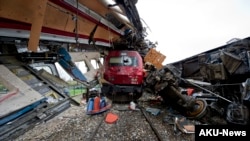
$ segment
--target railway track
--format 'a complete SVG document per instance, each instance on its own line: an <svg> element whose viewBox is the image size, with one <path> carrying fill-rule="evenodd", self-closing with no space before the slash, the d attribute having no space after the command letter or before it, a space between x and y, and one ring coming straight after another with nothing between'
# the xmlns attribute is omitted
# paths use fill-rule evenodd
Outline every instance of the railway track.
<svg viewBox="0 0 250 141"><path fill-rule="evenodd" d="M135 110L131 110L128 108L128 104L113 103L113 109L107 112L111 112L116 114L120 117L117 122L113 124L109 124L105 123L105 118L107 113L103 113L100 117L99 122L94 128L95 128L91 134L90 138L88 138L89 141L110 140L117 140L117 139L125 141L132 140L142 140L159 141L174 140L178 140L182 138L182 140L193 140L193 135L177 134L175 133L174 126L163 122L164 113L157 115L153 115L145 110L147 106L142 104L137 104L137 108Z"/></svg>
<svg viewBox="0 0 250 141"><path fill-rule="evenodd" d="M103 131L107 131L104 133L108 133L111 132L107 130L110 130L109 126L113 126L112 127L113 132L108 136L110 136L114 139L119 137L119 139L124 140L141 140L141 137L137 135L141 135L146 134L142 137L152 140L164 141L157 129L154 125L154 124L148 116L143 106L136 106L140 108L138 108L134 110L129 109L127 105L117 104L113 105L118 112L115 113L120 115L118 120L121 120L116 122L118 123L112 123L116 125L115 126L111 125L103 125L107 123L105 123L105 118L107 114L108 113L103 113L100 118L102 118L99 123L95 126L94 132L91 133L91 137L87 140L91 141L95 140L99 140L99 134L103 134ZM122 120L126 122L119 122ZM144 130L147 129L147 131Z"/></svg>
<svg viewBox="0 0 250 141"><path fill-rule="evenodd" d="M53 125L46 125L47 129L52 128L55 123L59 120L68 120L66 121L59 121L62 123L60 125L56 125L57 127L52 131L47 133L47 135L42 135L45 133L38 133L32 137L30 136L31 139L51 141L72 140L79 141L77 140L86 141L132 141L142 141L146 140L155 141L165 141L169 140L173 141L177 141L181 140L186 141L194 141L194 134L176 134L173 124L167 123L163 120L166 114L166 108L161 108L161 112L157 115L153 115L145 110L146 107L149 106L147 102L138 102L136 110L130 110L128 107L129 104L121 103L112 103L112 108L105 112L99 114L93 115L87 115L84 107L73 107L77 111L73 112L78 114L70 113L70 117L64 116L54 119L49 123ZM118 115L118 120L114 123L110 124L105 121L106 116L108 113L112 113ZM40 131L39 129L29 132L29 134L34 134L34 132L39 132L43 130L41 126ZM30 139L28 138L20 137L19 140Z"/></svg>

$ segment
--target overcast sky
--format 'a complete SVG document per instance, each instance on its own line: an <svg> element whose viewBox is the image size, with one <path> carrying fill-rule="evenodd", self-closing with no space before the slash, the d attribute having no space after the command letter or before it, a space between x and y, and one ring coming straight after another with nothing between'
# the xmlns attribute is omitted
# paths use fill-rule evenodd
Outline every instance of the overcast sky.
<svg viewBox="0 0 250 141"><path fill-rule="evenodd" d="M238 38L242 39L250 36L250 0L138 0L136 6L140 16L147 24L151 30L151 33L148 29L149 36L147 37L152 41L157 41L158 45L156 49L166 56L166 58L163 64L174 62L210 49L225 45L227 41L231 40L233 38Z"/></svg>

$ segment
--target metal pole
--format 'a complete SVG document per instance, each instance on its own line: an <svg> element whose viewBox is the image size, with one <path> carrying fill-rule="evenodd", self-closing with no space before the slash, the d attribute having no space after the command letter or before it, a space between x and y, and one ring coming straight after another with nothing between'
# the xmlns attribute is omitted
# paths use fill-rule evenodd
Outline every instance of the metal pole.
<svg viewBox="0 0 250 141"><path fill-rule="evenodd" d="M179 78L182 80L189 83L190 84L195 86L199 88L212 94L222 99L231 103L233 102L217 94L213 93L213 92L202 87L198 85L187 80L183 78Z"/></svg>

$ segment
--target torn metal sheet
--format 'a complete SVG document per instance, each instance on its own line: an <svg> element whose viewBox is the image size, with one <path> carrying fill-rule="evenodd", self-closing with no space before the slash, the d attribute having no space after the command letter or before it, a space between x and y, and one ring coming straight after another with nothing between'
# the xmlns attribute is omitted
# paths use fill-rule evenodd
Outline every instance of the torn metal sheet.
<svg viewBox="0 0 250 141"><path fill-rule="evenodd" d="M21 109L29 105L41 100L45 98L45 97L33 89L23 81L11 72L8 68L3 65L0 65L0 76L1 82L5 82L5 84L14 89L16 88L19 90L16 95L13 96L3 101L1 101L0 106L0 117L3 117L13 112ZM5 95L3 94L1 94L1 97Z"/></svg>

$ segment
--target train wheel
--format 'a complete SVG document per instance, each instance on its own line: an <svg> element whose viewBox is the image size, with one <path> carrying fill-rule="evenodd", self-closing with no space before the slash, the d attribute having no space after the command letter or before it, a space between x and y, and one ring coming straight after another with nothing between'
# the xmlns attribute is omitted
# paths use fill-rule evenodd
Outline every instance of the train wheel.
<svg viewBox="0 0 250 141"><path fill-rule="evenodd" d="M190 111L187 111L186 114L188 118L195 119L199 119L205 115L207 110L206 111L207 107L207 103L206 101L201 99L197 99L195 102L194 108Z"/></svg>

